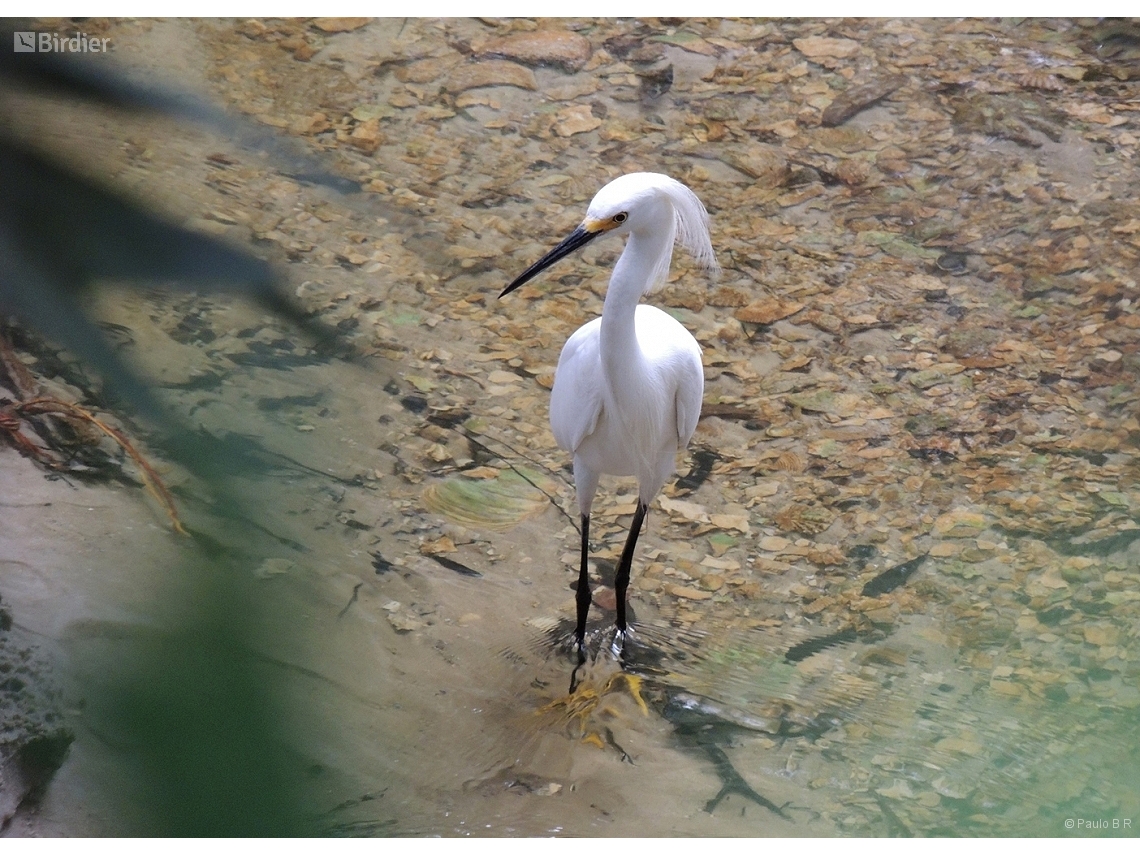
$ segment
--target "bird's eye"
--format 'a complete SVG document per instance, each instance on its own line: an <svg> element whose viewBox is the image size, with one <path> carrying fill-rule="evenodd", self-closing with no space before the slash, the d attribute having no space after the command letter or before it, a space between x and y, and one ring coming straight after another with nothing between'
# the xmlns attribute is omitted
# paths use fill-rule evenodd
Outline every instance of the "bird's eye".
<svg viewBox="0 0 1140 855"><path fill-rule="evenodd" d="M612 221L616 224L620 225L626 221L628 217L628 214L624 212L616 214L612 217Z"/></svg>

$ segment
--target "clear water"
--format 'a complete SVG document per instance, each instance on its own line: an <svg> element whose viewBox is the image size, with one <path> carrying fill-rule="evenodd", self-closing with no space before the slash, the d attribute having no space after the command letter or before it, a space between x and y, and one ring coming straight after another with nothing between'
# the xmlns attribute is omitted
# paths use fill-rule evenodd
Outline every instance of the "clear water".
<svg viewBox="0 0 1140 855"><path fill-rule="evenodd" d="M324 136L344 172L384 189L344 201L276 175L249 152L211 159L227 143L162 123L92 115L84 145L94 169L235 240L259 235L301 296L355 342L355 359L327 359L276 319L230 299L102 291L91 310L128 333L123 352L162 387L164 399L186 424L226 442L238 465L212 484L169 466L185 520L218 549L176 538L139 490L49 484L8 460L25 507L50 502L59 513L8 510L5 601L59 658L78 741L29 826L50 833L127 833L156 826L145 781L163 780L162 751L127 713L147 706L128 691L170 668L173 686L158 685L180 704L178 679L249 685L240 716L212 719L222 746L281 764L247 785L281 788L278 801L249 799L250 815L294 804L318 833L400 835L1134 835L1140 816L1136 543L1128 535L1134 502L1136 446L1123 408L1076 383L1069 392L1094 426L1129 437L1109 451L1098 520L1125 533L1099 548L1063 550L1041 530L1014 532L990 513L966 535L934 525L959 508L989 508L978 486L1002 460L864 456L889 475L867 477L864 493L817 532L776 521L782 507L828 484L810 469L844 428L872 431L866 401L885 401L901 425L899 400L837 384L863 400L854 413L784 406L791 389L764 384L801 351L791 335L718 337L734 310L669 297L671 310L701 337L711 367L705 402L752 408L753 419L709 418L695 441L722 461L693 492L670 497L699 508L652 512L635 567L636 634L623 670L606 650L608 612L594 610L596 660L568 699L574 660L567 652L577 540L567 462L547 434L544 387L566 334L595 313L617 246L597 246L540 287L542 298L494 299L506 282L578 221L590 196L610 175L640 167L694 177L712 213L727 285L767 296L750 272L763 261L774 293L827 308L834 295L817 283L838 271L858 281L861 254L835 259L851 238L821 205L732 207L763 179L737 171L748 141L720 150L684 129L742 121L761 95L708 75L722 57L768 33L766 61L788 87L803 77L787 56L807 24L777 40L769 24L632 24L624 28L674 65L673 90L656 100L622 69L599 78L539 68L535 92L504 86L436 97L456 50L488 36L486 22L379 21L333 38L310 63L217 21L111 23L122 62L181 75L227 102L290 125L321 111L348 136L374 115L385 138L376 153ZM607 483L593 531L604 578L628 526L632 485ZM1024 303L982 277L951 278L954 304L1010 319ZM839 371L876 344L875 331L824 341L813 327L808 374ZM1086 139L1069 130L1066 146L1023 151L1007 141L960 137L965 158L1081 158ZM875 574L931 551L908 582L874 602L856 595ZM1005 462L1016 499L1023 478L1072 461L1043 449ZM187 759L207 812L227 767ZM76 153L75 128L44 114L32 123L51 145ZM798 254L781 253L759 215L804 231ZM518 485L489 499L473 487L521 470L547 494ZM581 104L610 135L552 129ZM905 207L936 167L919 167L883 204ZM889 104L859 126L877 140L906 104ZM920 341L924 324L904 318L874 328ZM1014 52L1050 47L1015 27L1002 36ZM676 295L706 287L678 256ZM404 74L413 60L443 62L437 77ZM700 34L712 54L684 50L676 33ZM852 627L853 633L797 656L788 651ZM614 24L581 27L597 50ZM548 101L541 93L574 83L584 91ZM833 548L838 562L811 561L810 548ZM900 278L929 264L897 257ZM917 436L896 429L868 449ZM752 134L778 147L780 128ZM972 228L968 207L954 227Z"/></svg>

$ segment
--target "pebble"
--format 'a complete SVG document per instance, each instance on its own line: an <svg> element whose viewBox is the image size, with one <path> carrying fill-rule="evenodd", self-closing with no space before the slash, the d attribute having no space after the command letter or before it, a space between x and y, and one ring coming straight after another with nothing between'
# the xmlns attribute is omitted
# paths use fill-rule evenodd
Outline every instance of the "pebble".
<svg viewBox="0 0 1140 855"><path fill-rule="evenodd" d="M477 55L481 57L500 57L512 60L531 66L556 66L570 72L577 72L587 63L593 53L590 43L584 36L566 30L552 29L540 29L530 32L518 33L492 40L481 47Z"/></svg>
<svg viewBox="0 0 1140 855"><path fill-rule="evenodd" d="M770 298L765 298L741 307L734 312L733 316L742 322L766 325L791 316L799 312L804 308L805 304L793 301L788 301Z"/></svg>
<svg viewBox="0 0 1140 855"><path fill-rule="evenodd" d="M988 522L983 514L963 509L957 509L941 515L935 520L934 529L944 537L967 537L976 538L979 533L988 527Z"/></svg>
<svg viewBox="0 0 1140 855"><path fill-rule="evenodd" d="M269 579L278 576L286 575L296 569L295 563L289 559L279 558L266 558L254 571L255 577L261 579Z"/></svg>
<svg viewBox="0 0 1140 855"><path fill-rule="evenodd" d="M511 86L532 91L538 88L534 74L530 69L516 63L503 60L490 60L481 62L461 64L450 72L444 84L448 91L454 93L465 91L469 89L492 86Z"/></svg>
<svg viewBox="0 0 1140 855"><path fill-rule="evenodd" d="M589 105L575 105L559 111L554 127L555 132L560 136L565 137L594 130L602 125L602 120L594 115Z"/></svg>
<svg viewBox="0 0 1140 855"><path fill-rule="evenodd" d="M312 25L323 32L332 34L356 30L368 24L372 19L368 17L325 17L312 19Z"/></svg>
<svg viewBox="0 0 1140 855"><path fill-rule="evenodd" d="M705 600L710 599L713 595L710 591L678 585L669 585L665 588L669 593L676 597L689 600Z"/></svg>
<svg viewBox="0 0 1140 855"><path fill-rule="evenodd" d="M793 40L793 46L804 55L810 58L848 58L859 51L859 42L849 39L812 36Z"/></svg>

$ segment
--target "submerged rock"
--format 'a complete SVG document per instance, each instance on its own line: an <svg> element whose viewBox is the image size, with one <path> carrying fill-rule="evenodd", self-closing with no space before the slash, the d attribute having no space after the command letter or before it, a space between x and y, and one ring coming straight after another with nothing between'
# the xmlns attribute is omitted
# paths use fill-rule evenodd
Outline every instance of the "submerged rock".
<svg viewBox="0 0 1140 855"><path fill-rule="evenodd" d="M9 612L0 605L0 826L7 824L27 797L42 787L61 765L74 736L66 726L59 711L56 695L48 676L48 668L25 638L23 631L13 626Z"/></svg>
<svg viewBox="0 0 1140 855"><path fill-rule="evenodd" d="M507 530L523 520L544 510L550 502L545 493L553 491L553 483L545 475L522 468L525 476L513 471L506 471L494 478L451 477L431 484L424 490L423 499L427 507L455 522L497 531Z"/></svg>

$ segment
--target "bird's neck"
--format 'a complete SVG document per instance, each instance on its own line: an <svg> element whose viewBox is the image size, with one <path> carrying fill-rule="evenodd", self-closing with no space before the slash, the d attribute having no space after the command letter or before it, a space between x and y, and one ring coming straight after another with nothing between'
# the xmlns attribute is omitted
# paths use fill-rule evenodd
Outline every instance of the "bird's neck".
<svg viewBox="0 0 1140 855"><path fill-rule="evenodd" d="M642 357L635 330L636 309L662 253L671 251L671 246L666 246L666 240L671 241L672 235L663 235L658 232L633 232L630 236L625 248L615 266L606 295L601 322L600 347L604 371L614 380L627 378L640 372Z"/></svg>

